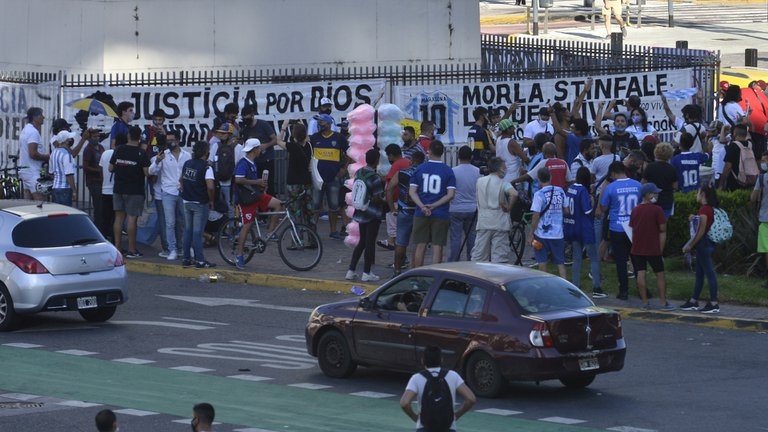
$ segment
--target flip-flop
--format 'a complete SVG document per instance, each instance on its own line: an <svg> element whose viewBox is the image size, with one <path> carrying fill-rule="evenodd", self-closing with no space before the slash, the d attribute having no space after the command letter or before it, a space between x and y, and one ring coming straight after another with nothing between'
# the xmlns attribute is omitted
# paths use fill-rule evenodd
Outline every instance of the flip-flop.
<svg viewBox="0 0 768 432"><path fill-rule="evenodd" d="M375 243L379 246L385 249L390 250L394 250L395 248L395 246L390 244L385 240L379 240Z"/></svg>

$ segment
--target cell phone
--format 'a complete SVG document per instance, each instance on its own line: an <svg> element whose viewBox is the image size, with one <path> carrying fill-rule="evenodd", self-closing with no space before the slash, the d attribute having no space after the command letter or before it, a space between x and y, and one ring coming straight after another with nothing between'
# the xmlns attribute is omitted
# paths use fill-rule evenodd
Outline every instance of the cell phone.
<svg viewBox="0 0 768 432"><path fill-rule="evenodd" d="M622 100L617 100L616 103L616 105L624 105L624 101Z"/></svg>

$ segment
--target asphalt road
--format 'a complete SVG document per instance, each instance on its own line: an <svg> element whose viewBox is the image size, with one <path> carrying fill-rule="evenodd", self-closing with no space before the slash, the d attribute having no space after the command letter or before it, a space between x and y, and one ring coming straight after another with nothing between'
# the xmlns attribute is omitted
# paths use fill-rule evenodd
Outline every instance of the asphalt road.
<svg viewBox="0 0 768 432"><path fill-rule="evenodd" d="M359 369L349 380L326 379L306 352L302 329L313 306L345 297L340 294L270 288L131 274L132 298L109 323L94 325L82 321L76 313L48 314L28 318L22 330L0 335L0 431L64 430L69 431L93 431L93 415L105 406L117 411L122 431L188 431L191 405L205 399L219 409L217 431L312 431L413 430L396 403L409 375L379 370ZM461 431L523 430L528 431L693 431L766 430L762 410L768 377L764 370L767 334L628 320L623 323L629 349L624 371L600 376L587 390L566 390L557 382L513 384L503 398L480 400L475 411L459 424Z"/></svg>

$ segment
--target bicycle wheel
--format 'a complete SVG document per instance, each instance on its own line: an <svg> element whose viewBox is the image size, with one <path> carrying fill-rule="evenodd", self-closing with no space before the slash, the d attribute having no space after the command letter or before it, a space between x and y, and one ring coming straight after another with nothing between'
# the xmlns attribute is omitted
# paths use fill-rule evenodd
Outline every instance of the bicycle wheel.
<svg viewBox="0 0 768 432"><path fill-rule="evenodd" d="M242 226L242 222L235 218L231 218L222 224L218 231L218 250L222 258L230 265L235 265L235 260L239 236ZM251 245L256 244L257 236L253 227L251 225L244 249L244 259L247 263L253 256L256 250Z"/></svg>
<svg viewBox="0 0 768 432"><path fill-rule="evenodd" d="M512 250L516 256L515 265L522 265L522 261L525 250L525 232L524 225L519 223L515 223L509 234L510 244Z"/></svg>
<svg viewBox="0 0 768 432"><path fill-rule="evenodd" d="M282 260L291 268L298 271L306 271L315 267L321 260L323 249L320 239L316 232L311 229L307 226L302 224L295 224L295 232L289 224L280 234L278 241L279 253Z"/></svg>

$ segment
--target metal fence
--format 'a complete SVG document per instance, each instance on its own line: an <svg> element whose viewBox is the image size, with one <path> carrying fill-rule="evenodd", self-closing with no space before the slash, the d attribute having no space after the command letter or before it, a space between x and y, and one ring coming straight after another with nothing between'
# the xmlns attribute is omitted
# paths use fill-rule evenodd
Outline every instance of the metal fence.
<svg viewBox="0 0 768 432"><path fill-rule="evenodd" d="M713 119L717 101L714 93L715 83L719 81L720 53L712 51L625 45L620 37L614 37L609 43L561 41L524 36L509 36L482 34L481 39L480 63L453 65L407 65L372 67L265 68L249 70L185 71L148 73L88 74L0 72L0 82L12 82L37 83L59 79L63 88L94 87L176 86L193 85L287 83L348 80L383 79L388 82L390 93L396 85L434 85L464 83L594 76L602 74L631 73L670 69L693 69L695 86L705 90L695 97L695 102L704 108L705 120ZM276 184L280 186L279 194L284 188L287 165L282 151L276 162ZM455 148L447 148L446 163L455 163ZM80 187L83 194L78 201L89 202L84 188Z"/></svg>

